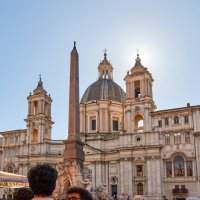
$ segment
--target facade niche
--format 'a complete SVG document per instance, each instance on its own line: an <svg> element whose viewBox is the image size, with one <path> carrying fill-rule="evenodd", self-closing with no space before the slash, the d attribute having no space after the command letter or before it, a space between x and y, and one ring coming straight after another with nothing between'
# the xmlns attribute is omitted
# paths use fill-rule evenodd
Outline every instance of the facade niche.
<svg viewBox="0 0 200 200"><path fill-rule="evenodd" d="M32 142L38 142L38 133L37 129L34 129L32 133Z"/></svg>

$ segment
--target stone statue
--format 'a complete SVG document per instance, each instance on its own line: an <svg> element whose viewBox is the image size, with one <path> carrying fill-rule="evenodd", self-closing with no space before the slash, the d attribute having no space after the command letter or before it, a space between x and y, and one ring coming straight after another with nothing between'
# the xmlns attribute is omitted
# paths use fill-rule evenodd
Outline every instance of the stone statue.
<svg viewBox="0 0 200 200"><path fill-rule="evenodd" d="M95 200L110 200L109 196L106 190L106 187L104 185L100 185L95 189L95 193L94 191L93 196Z"/></svg>
<svg viewBox="0 0 200 200"><path fill-rule="evenodd" d="M92 186L91 181L88 177L88 170L85 170L86 173L83 176L80 170L80 167L74 162L67 161L67 162L57 164L56 167L56 169L58 173L58 177L56 183L56 187L53 193L53 198L56 199L60 199L65 198L65 196L67 189L71 186L79 186L85 188L89 191L91 191Z"/></svg>
<svg viewBox="0 0 200 200"><path fill-rule="evenodd" d="M58 177L56 183L56 187L53 194L53 197L56 199L60 198L65 197L65 194L68 187L70 187L71 184L72 186L72 181L69 173L67 168L65 167L64 163L60 163L56 165L56 169L58 173Z"/></svg>

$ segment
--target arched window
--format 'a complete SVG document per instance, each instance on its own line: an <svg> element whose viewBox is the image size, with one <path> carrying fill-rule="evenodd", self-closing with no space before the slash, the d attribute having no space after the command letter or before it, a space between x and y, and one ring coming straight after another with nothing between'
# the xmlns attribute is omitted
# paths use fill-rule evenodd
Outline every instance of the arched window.
<svg viewBox="0 0 200 200"><path fill-rule="evenodd" d="M174 124L179 124L179 118L180 117L176 116L174 118Z"/></svg>
<svg viewBox="0 0 200 200"><path fill-rule="evenodd" d="M143 117L142 116L138 114L138 115L135 116L135 130L139 132L142 132L143 130Z"/></svg>
<svg viewBox="0 0 200 200"><path fill-rule="evenodd" d="M143 184L142 183L138 183L137 188L137 194L139 195L143 195Z"/></svg>
<svg viewBox="0 0 200 200"><path fill-rule="evenodd" d="M16 166L12 163L9 163L8 165L7 163L6 170L7 172L11 173L15 173L15 169L14 171L15 167Z"/></svg>
<svg viewBox="0 0 200 200"><path fill-rule="evenodd" d="M34 101L33 114L34 115L38 114L38 102L36 101Z"/></svg>
<svg viewBox="0 0 200 200"><path fill-rule="evenodd" d="M184 160L182 156L176 156L174 159L174 175L175 177L180 176L185 176L185 175Z"/></svg>
<svg viewBox="0 0 200 200"><path fill-rule="evenodd" d="M140 87L140 81L136 81L134 82L135 92L135 98L139 98L141 96Z"/></svg>
<svg viewBox="0 0 200 200"><path fill-rule="evenodd" d="M166 177L176 177L185 176L190 177L188 176L193 176L193 161L191 160L184 160L184 158L182 156L178 155L171 161L170 160L165 163L166 171ZM173 172L172 168L173 166L174 170Z"/></svg>

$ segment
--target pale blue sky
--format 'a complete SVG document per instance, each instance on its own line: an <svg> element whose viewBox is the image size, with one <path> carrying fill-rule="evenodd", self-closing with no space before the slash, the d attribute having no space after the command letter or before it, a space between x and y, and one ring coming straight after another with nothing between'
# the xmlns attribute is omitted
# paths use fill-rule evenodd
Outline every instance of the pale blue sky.
<svg viewBox="0 0 200 200"><path fill-rule="evenodd" d="M73 46L73 40L77 41L77 48L79 53L80 81L80 100L87 87L97 79L97 69L99 61L103 58L103 49L108 49L108 57L114 68L114 79L125 91L125 83L123 79L134 64L138 47L143 65L147 67L155 80L153 87L154 99L158 110L185 106L189 101L191 105L200 105L199 83L200 65L200 27L199 23L200 15L200 0L194 0L136 0L78 0L16 0L0 0L0 7L0 89L1 93L0 104L0 132L4 131L27 128L24 120L28 111L27 97L32 90L36 88L40 72L46 90L50 93L53 99L52 110L52 118L55 123L52 130L53 139L67 139L69 72L70 52Z"/></svg>

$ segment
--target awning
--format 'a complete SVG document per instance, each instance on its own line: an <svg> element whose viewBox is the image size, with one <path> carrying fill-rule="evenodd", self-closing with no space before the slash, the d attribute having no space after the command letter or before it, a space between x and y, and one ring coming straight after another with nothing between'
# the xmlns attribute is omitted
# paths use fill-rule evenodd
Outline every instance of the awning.
<svg viewBox="0 0 200 200"><path fill-rule="evenodd" d="M13 187L28 187L29 185L28 181L26 176L22 175L15 174L11 173L7 173L7 172L0 171L0 187L4 187L8 188Z"/></svg>

